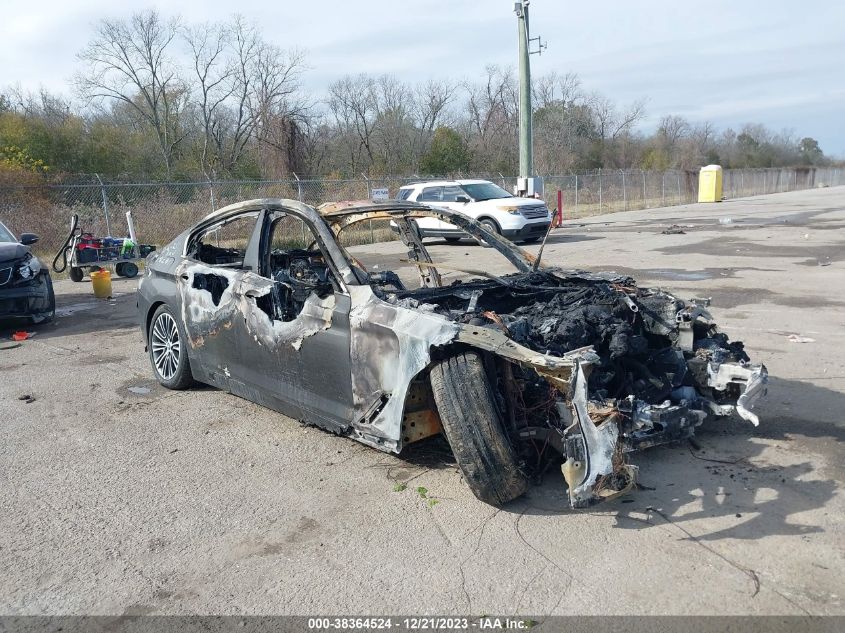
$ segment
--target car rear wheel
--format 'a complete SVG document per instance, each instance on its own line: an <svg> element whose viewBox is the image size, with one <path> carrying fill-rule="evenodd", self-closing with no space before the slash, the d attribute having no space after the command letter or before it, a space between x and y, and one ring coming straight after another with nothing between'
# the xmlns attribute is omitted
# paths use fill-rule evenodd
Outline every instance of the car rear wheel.
<svg viewBox="0 0 845 633"><path fill-rule="evenodd" d="M148 350L152 367L158 382L167 388L177 390L184 389L194 384L187 352L187 338L172 311L165 305L161 305L154 313L149 330Z"/></svg>
<svg viewBox="0 0 845 633"><path fill-rule="evenodd" d="M466 481L477 498L492 505L499 506L520 496L528 489L528 479L519 469L515 453L507 434L480 355L474 352L466 352L437 363L430 372L430 380L434 397L445 433Z"/></svg>

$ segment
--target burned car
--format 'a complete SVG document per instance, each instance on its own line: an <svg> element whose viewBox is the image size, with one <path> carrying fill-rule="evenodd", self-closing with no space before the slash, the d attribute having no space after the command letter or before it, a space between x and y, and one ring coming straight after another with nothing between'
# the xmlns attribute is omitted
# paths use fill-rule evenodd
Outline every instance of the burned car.
<svg viewBox="0 0 845 633"><path fill-rule="evenodd" d="M412 202L396 201L328 204L316 209L292 200L262 199L235 204L216 211L149 258L138 292L141 327L154 373L161 385L178 390L200 381L383 451L398 453L414 442L443 432L470 487L479 499L498 506L519 496L551 465L561 466L573 508L629 491L637 477L628 452L690 437L705 418L735 415L757 425L753 404L765 390L767 369L750 361L742 346L719 332L702 302L686 302L660 290L638 288L630 277L546 268L533 256L466 216ZM457 226L499 254L512 273L499 274L433 261L417 230L417 218L434 218ZM370 221L394 222L403 244L392 243L414 275L412 280L379 263L364 265L344 244L344 236Z"/></svg>
<svg viewBox="0 0 845 633"><path fill-rule="evenodd" d="M30 247L40 239L33 233L22 233L19 241L6 226L0 223L0 320L27 321L33 323L48 322L54 318L55 310L55 296L49 269L32 253Z"/></svg>

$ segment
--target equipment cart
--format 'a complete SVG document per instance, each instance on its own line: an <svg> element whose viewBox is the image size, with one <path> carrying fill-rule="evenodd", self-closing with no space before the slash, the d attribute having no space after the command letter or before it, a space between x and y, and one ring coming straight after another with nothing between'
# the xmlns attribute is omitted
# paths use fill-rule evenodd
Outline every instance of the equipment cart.
<svg viewBox="0 0 845 633"><path fill-rule="evenodd" d="M75 213L71 222L71 230L67 239L53 262L53 267L56 272L62 272L69 266L69 276L72 281L79 282L83 280L85 270L100 270L105 267L112 267L116 275L127 278L134 278L139 272L138 262L144 259L155 247L138 243L130 211L126 211L126 218L129 235L129 245L124 239L108 237L100 238L84 232L78 226L78 217ZM59 263L63 256L63 263Z"/></svg>

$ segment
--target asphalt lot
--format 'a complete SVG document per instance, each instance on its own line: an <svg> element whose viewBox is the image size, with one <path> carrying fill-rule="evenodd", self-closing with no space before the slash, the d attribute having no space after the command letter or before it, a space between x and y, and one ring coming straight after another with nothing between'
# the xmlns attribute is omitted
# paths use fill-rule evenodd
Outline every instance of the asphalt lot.
<svg viewBox="0 0 845 633"><path fill-rule="evenodd" d="M744 340L753 359L766 363L772 378L758 429L741 420L710 423L699 432L700 453L680 444L635 455L644 487L626 498L578 512L569 510L563 478L555 472L525 497L498 511L477 501L463 483L449 453L438 441L419 444L398 458L314 429L209 387L171 393L154 384L135 320L134 280L114 280L114 301L95 301L88 283L56 282L60 315L53 324L32 328L36 336L12 348L5 331L0 346L0 614L142 614L153 613L298 614L432 613L500 614L844 614L845 560L845 449L845 188L839 187L699 205L623 213L571 222L551 236L543 261L567 267L619 271L687 297L712 296L714 316L732 338ZM434 244L434 260L506 273L507 267L492 250L469 244ZM402 252L398 243L351 249L363 259ZM661 234L670 224L681 224L685 234ZM419 486L439 502L433 505L416 490ZM791 342L793 334L813 341Z"/></svg>

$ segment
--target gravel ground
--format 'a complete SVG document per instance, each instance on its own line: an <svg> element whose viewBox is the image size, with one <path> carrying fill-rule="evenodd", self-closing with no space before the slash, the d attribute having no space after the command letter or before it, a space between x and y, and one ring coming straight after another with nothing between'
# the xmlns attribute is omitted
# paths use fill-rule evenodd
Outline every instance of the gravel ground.
<svg viewBox="0 0 845 633"><path fill-rule="evenodd" d="M760 428L738 421L709 423L699 434L701 452L679 444L636 455L644 490L587 511L569 510L563 478L555 472L525 497L498 511L477 501L464 484L447 448L438 441L421 443L398 458L322 432L209 387L171 393L154 384L135 320L134 280L115 280L113 301L94 301L89 283L56 282L60 317L15 348L4 331L0 345L0 570L0 614L320 614L413 613L518 614L842 614L845 570L843 480L845 416L845 188L831 188L699 205L614 214L571 223L551 236L543 260L566 267L624 272L685 297L711 296L714 316L732 338L744 339L754 359L766 363L772 377L769 396L760 406ZM506 273L507 269L491 249L433 242L433 259ZM402 251L398 243L351 249L363 259ZM416 490L420 486L440 502L432 506ZM680 224L685 234L661 234L671 224ZM790 342L791 333L813 341Z"/></svg>

